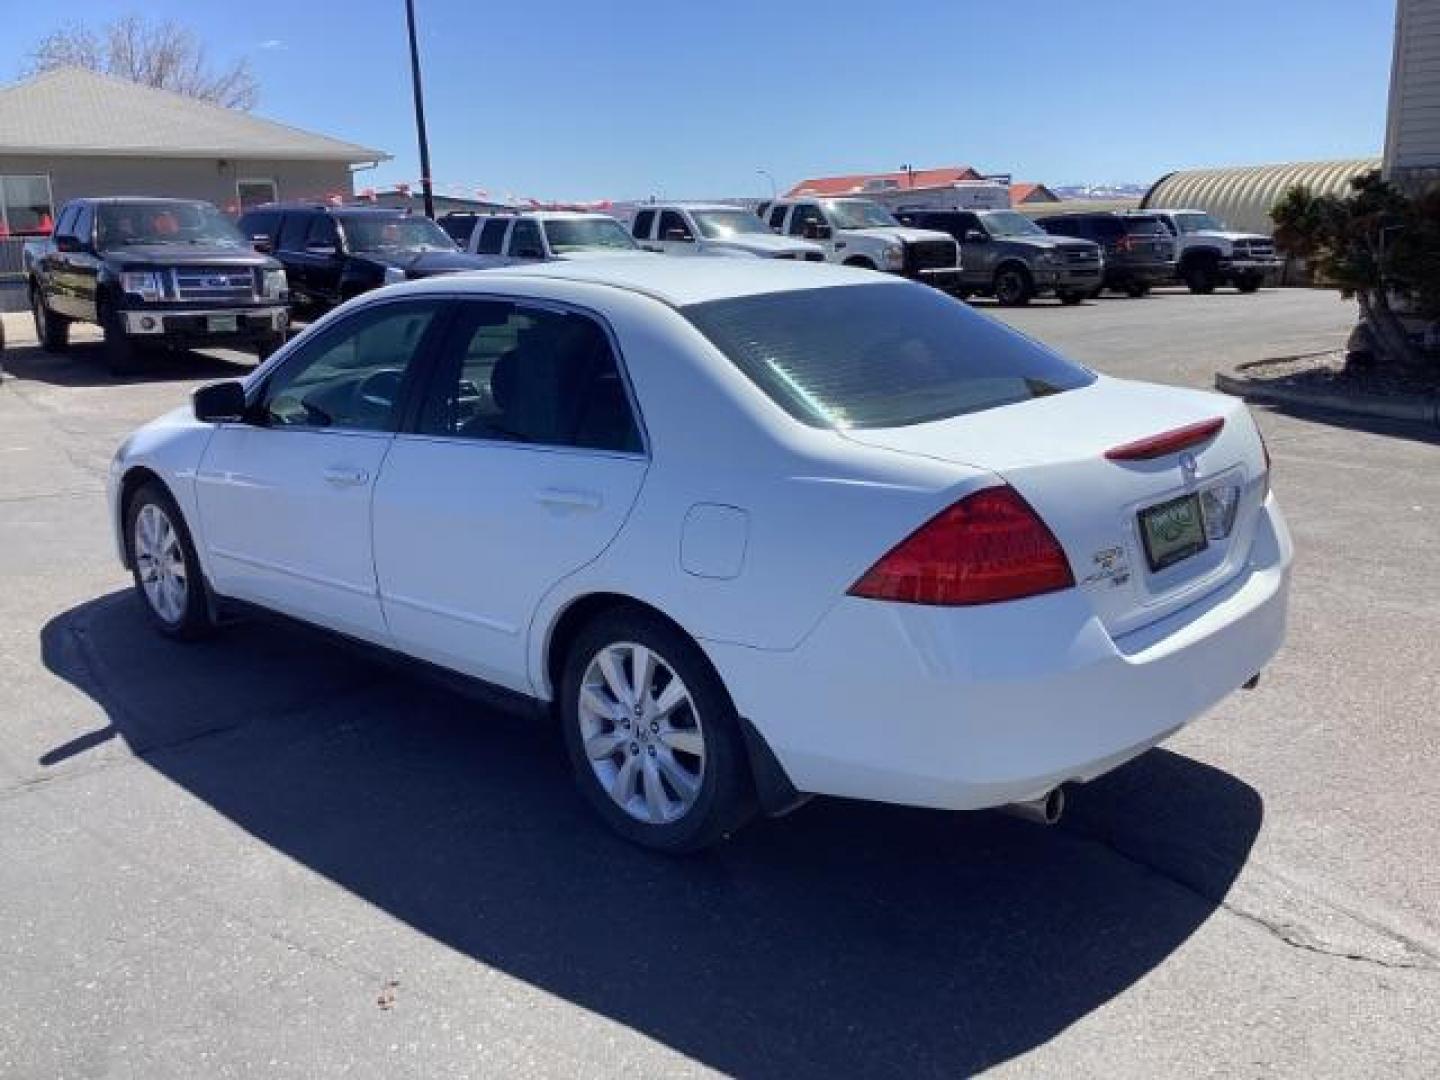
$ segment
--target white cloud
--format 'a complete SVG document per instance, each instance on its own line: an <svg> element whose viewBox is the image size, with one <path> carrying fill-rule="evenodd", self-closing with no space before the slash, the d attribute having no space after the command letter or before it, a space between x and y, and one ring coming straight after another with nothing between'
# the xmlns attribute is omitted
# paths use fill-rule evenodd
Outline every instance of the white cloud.
<svg viewBox="0 0 1440 1080"><path fill-rule="evenodd" d="M282 51L288 48L287 43L280 39L268 39L260 43L259 48L265 51Z"/></svg>

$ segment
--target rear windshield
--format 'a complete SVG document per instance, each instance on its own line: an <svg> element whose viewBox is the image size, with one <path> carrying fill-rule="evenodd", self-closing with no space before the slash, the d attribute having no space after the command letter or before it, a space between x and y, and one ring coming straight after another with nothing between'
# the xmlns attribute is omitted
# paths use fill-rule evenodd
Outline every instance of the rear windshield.
<svg viewBox="0 0 1440 1080"><path fill-rule="evenodd" d="M1095 380L1093 373L934 289L917 285L885 283L802 290L712 301L681 308L682 313L763 392L796 419L810 426L846 429L907 426L1006 405L1087 385Z"/></svg>
<svg viewBox="0 0 1440 1080"><path fill-rule="evenodd" d="M1170 235L1158 217L1126 217L1124 220L1126 232L1132 235L1159 235L1167 237Z"/></svg>

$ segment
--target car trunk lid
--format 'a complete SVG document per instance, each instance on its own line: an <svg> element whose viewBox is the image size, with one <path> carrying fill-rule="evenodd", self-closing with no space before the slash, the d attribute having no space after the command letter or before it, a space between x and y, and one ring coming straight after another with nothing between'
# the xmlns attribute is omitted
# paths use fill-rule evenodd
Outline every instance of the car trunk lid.
<svg viewBox="0 0 1440 1080"><path fill-rule="evenodd" d="M1111 633L1122 634L1166 615L1223 583L1244 564L1266 482L1263 451L1253 424L1241 403L1211 394L1102 377L1089 387L929 423L883 429L850 429L843 435L858 443L962 464L994 473L1017 490L1051 528L1065 550L1078 583ZM1193 496L1204 497L1212 519L1218 521L1231 494L1235 501L1229 534L1207 536L1202 549L1175 559L1188 534L1182 527L1173 547L1164 537L1186 522L1195 504L1183 503L1155 521L1148 552L1140 512ZM1145 440L1173 434L1172 442L1153 447ZM1211 432L1198 427L1218 421Z"/></svg>

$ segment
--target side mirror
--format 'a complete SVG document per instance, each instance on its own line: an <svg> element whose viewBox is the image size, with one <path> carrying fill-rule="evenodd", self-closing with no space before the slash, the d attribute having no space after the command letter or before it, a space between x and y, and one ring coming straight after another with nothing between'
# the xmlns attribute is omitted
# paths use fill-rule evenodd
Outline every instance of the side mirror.
<svg viewBox="0 0 1440 1080"><path fill-rule="evenodd" d="M663 240L667 242L692 242L693 238L682 229L673 227L665 230Z"/></svg>
<svg viewBox="0 0 1440 1080"><path fill-rule="evenodd" d="M54 240L57 251L64 253L75 253L83 250L83 246L79 238L71 234L56 234Z"/></svg>
<svg viewBox="0 0 1440 1080"><path fill-rule="evenodd" d="M336 245L331 243L307 243L305 249L307 254L327 257L337 255L338 249Z"/></svg>
<svg viewBox="0 0 1440 1080"><path fill-rule="evenodd" d="M201 386L192 393L192 407L196 420L209 423L236 422L243 420L248 408L243 385L234 379Z"/></svg>
<svg viewBox="0 0 1440 1080"><path fill-rule="evenodd" d="M965 231L964 238L964 243L980 244L988 242L990 238L985 232L975 229Z"/></svg>
<svg viewBox="0 0 1440 1080"><path fill-rule="evenodd" d="M264 234L257 234L251 237L252 248L257 252L264 254L269 254L273 252L274 246L272 239L268 236Z"/></svg>
<svg viewBox="0 0 1440 1080"><path fill-rule="evenodd" d="M833 235L833 228L828 224L812 220L806 222L803 228L803 235L804 239L815 241L822 241L831 239Z"/></svg>

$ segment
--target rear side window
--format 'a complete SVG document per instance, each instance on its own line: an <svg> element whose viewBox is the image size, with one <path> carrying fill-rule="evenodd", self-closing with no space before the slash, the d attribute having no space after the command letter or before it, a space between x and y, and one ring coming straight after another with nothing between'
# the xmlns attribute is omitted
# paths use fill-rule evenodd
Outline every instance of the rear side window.
<svg viewBox="0 0 1440 1080"><path fill-rule="evenodd" d="M280 220L280 213L273 211L256 211L245 214L240 220L238 226L248 241L258 236L263 236L273 244Z"/></svg>
<svg viewBox="0 0 1440 1080"><path fill-rule="evenodd" d="M304 250L305 238L312 214L291 212L285 214L280 229L276 246L278 250L291 251Z"/></svg>
<svg viewBox="0 0 1440 1080"><path fill-rule="evenodd" d="M649 239L656 211L647 209L638 212L632 225L632 236L638 239Z"/></svg>
<svg viewBox="0 0 1440 1080"><path fill-rule="evenodd" d="M885 283L801 290L719 300L682 308L682 313L765 394L797 420L810 426L845 429L907 426L1019 402L1087 385L1096 378L1089 371L935 290L921 286Z"/></svg>
<svg viewBox="0 0 1440 1080"><path fill-rule="evenodd" d="M510 221L505 218L490 218L484 223L478 245L477 252L481 254L500 254L503 248L505 233Z"/></svg>
<svg viewBox="0 0 1440 1080"><path fill-rule="evenodd" d="M511 236L509 253L512 257L541 259L545 257L545 253L538 223L534 219L518 218L515 223Z"/></svg>

